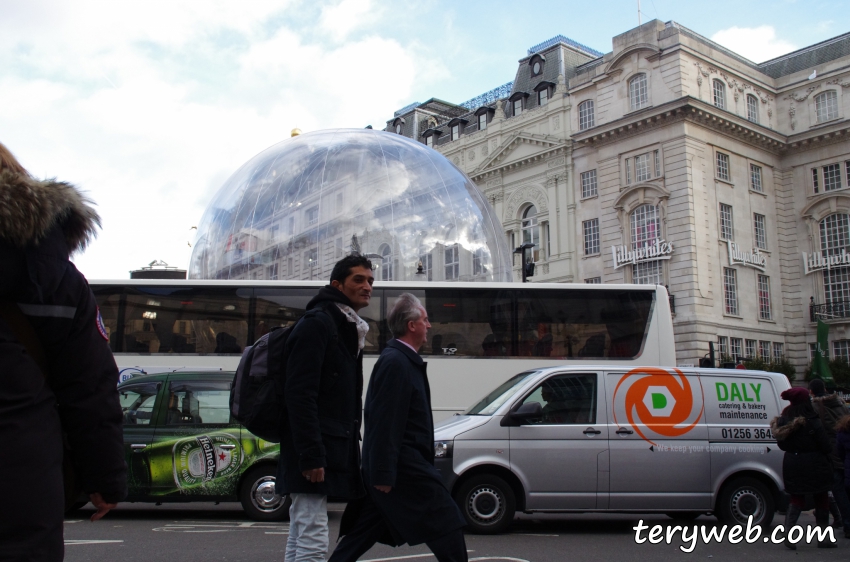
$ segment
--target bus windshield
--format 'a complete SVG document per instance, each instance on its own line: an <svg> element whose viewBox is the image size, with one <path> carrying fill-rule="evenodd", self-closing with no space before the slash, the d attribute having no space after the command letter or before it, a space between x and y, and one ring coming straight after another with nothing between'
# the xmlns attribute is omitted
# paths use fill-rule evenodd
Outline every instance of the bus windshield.
<svg viewBox="0 0 850 562"><path fill-rule="evenodd" d="M516 375L500 385L464 413L464 415L481 415L490 416L512 397L518 388L522 386L528 378L536 375L539 371L527 371Z"/></svg>

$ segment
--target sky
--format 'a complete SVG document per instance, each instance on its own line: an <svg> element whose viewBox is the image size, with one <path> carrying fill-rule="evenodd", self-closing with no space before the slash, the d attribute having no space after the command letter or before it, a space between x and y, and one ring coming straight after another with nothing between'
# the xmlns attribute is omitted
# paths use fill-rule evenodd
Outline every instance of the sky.
<svg viewBox="0 0 850 562"><path fill-rule="evenodd" d="M130 271L158 259L181 268L188 267L195 229L208 203L230 175L254 155L289 136L292 129L384 127L396 109L434 97L459 103L514 79L517 61L533 46L560 33L601 52L610 52L612 37L638 25L637 0L508 2L501 0L451 2L443 0L334 0L166 1L0 0L0 139L34 176L73 182L96 204L104 225L95 242L73 260L89 279L128 279ZM641 20L674 20L758 63L850 31L848 1L745 0L701 2L674 0L641 0Z"/></svg>

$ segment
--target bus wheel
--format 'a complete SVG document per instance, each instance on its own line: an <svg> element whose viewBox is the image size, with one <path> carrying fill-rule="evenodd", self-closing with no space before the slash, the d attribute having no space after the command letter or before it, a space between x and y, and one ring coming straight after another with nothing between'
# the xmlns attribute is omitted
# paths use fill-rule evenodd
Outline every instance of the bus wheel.
<svg viewBox="0 0 850 562"><path fill-rule="evenodd" d="M249 471L243 479L239 496L243 509L249 518L256 521L279 521L288 517L291 500L289 496L278 496L274 490L276 467L270 465L255 468Z"/></svg>
<svg viewBox="0 0 850 562"><path fill-rule="evenodd" d="M723 523L734 525L736 524L747 525L749 516L753 517L753 525L769 527L774 517L775 505L773 496L765 485L757 479L749 477L740 477L733 479L724 486L718 498L715 513L718 519Z"/></svg>
<svg viewBox="0 0 850 562"><path fill-rule="evenodd" d="M455 501L459 506L467 523L467 528L471 531L478 534L498 534L504 532L513 522L516 504L513 490L504 480L496 476L487 474L480 474L472 477L461 485L455 495Z"/></svg>

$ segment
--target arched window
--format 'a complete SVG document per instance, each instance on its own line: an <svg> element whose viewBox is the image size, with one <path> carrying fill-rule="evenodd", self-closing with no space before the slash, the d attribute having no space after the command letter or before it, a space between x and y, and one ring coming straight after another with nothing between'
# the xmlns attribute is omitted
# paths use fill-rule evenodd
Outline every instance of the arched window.
<svg viewBox="0 0 850 562"><path fill-rule="evenodd" d="M759 117L758 98L752 94L748 94L746 98L747 104L747 119L752 122L757 123L759 122Z"/></svg>
<svg viewBox="0 0 850 562"><path fill-rule="evenodd" d="M540 243L540 230L537 215L537 210L534 205L530 205L523 213L521 226L522 232L522 244L530 243L534 244L534 248L526 255L531 255L533 260L536 261L539 259Z"/></svg>
<svg viewBox="0 0 850 562"><path fill-rule="evenodd" d="M629 92L630 106L631 110L636 110L647 106L649 102L648 97L647 77L644 73L634 76L629 82Z"/></svg>
<svg viewBox="0 0 850 562"><path fill-rule="evenodd" d="M630 216L631 248L633 250L647 246L652 246L661 235L661 226L657 205L644 204L633 210ZM657 260L640 262L633 265L633 277L632 282L642 284L662 284L662 262Z"/></svg>
<svg viewBox="0 0 850 562"><path fill-rule="evenodd" d="M820 225L821 252L824 257L836 255L840 255L844 251L850 251L850 218L847 214L837 213L828 216L821 220ZM824 287L824 295L827 303L845 302L850 301L850 267L834 267L823 271Z"/></svg>
<svg viewBox="0 0 850 562"><path fill-rule="evenodd" d="M390 247L385 244L380 247L381 261L381 271L380 273L382 281L389 281L393 280L393 272L392 253Z"/></svg>
<svg viewBox="0 0 850 562"><path fill-rule="evenodd" d="M581 131L595 126L594 103L593 99L582 102L579 106L579 127Z"/></svg>
<svg viewBox="0 0 850 562"><path fill-rule="evenodd" d="M838 108L837 95L836 91L832 90L816 95L815 100L817 119L819 123L838 118Z"/></svg>
<svg viewBox="0 0 850 562"><path fill-rule="evenodd" d="M712 82L712 88L713 104L717 107L722 109L726 109L725 86L722 81L715 79Z"/></svg>

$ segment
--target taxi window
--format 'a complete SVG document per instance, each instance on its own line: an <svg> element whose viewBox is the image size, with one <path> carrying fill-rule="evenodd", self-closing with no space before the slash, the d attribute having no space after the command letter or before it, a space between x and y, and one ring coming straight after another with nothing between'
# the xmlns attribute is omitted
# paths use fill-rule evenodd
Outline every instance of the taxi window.
<svg viewBox="0 0 850 562"><path fill-rule="evenodd" d="M184 381L169 383L169 390L166 400L166 425L231 424L229 407L230 383L226 381Z"/></svg>
<svg viewBox="0 0 850 562"><path fill-rule="evenodd" d="M531 420L532 423L565 425L570 424L596 424L596 388L597 376L593 374L567 374L554 376L545 380L530 394L523 400L522 404L537 402L541 404L543 413L542 418Z"/></svg>
<svg viewBox="0 0 850 562"><path fill-rule="evenodd" d="M124 425L149 425L151 422L154 405L157 393L157 383L149 383L143 384L124 386L119 389L119 397L124 419Z"/></svg>

